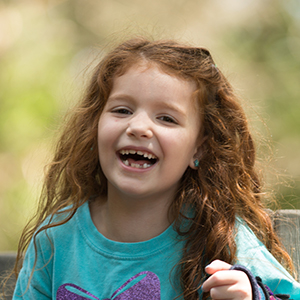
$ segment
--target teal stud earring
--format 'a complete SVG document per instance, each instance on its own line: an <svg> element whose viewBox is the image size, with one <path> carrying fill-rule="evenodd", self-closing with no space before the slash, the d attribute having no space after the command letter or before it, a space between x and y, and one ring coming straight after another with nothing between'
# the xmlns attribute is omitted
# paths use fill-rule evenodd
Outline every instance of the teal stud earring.
<svg viewBox="0 0 300 300"><path fill-rule="evenodd" d="M194 162L194 165L197 169L199 166L199 160L197 158Z"/></svg>

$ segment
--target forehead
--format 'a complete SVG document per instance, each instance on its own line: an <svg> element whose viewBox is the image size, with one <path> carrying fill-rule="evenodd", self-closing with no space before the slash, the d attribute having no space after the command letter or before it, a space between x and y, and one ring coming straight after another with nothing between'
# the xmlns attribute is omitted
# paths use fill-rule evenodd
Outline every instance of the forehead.
<svg viewBox="0 0 300 300"><path fill-rule="evenodd" d="M189 82L196 85L196 81L194 79L183 72L174 69L162 63L150 60L143 58L138 58L133 58L128 60L122 65L117 69L114 77L118 77L123 75L129 71L127 70L134 69L144 69L144 70L153 68L159 70L160 72L184 81Z"/></svg>
<svg viewBox="0 0 300 300"><path fill-rule="evenodd" d="M133 64L120 74L116 75L113 79L110 95L120 92L138 93L140 97L142 92L156 94L156 96L166 99L175 100L181 99L185 102L189 102L190 105L192 99L195 103L195 93L197 89L197 85L194 81L181 78L161 68L159 65L146 62Z"/></svg>
<svg viewBox="0 0 300 300"><path fill-rule="evenodd" d="M124 66L116 72L112 82L112 92L117 85L119 85L121 77L123 82L127 81L130 83L131 80L135 80L136 82L145 81L149 84L154 84L154 88L156 87L165 85L166 87L175 91L184 88L189 91L193 99L195 98L194 95L196 95L197 85L195 81L191 79L183 78L183 76L179 76L175 71L168 68L155 62L144 60L140 60L125 66Z"/></svg>

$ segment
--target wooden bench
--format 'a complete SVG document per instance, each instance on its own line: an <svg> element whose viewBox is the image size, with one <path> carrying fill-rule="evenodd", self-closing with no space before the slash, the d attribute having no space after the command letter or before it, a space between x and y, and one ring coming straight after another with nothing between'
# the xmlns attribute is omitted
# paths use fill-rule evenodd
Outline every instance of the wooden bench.
<svg viewBox="0 0 300 300"><path fill-rule="evenodd" d="M300 210L280 210L273 213L274 226L286 249L293 259L297 272L300 276ZM16 256L16 253L0 253L0 282L13 268ZM7 300L11 300L15 282L14 277L11 277L6 289L5 294ZM4 299L2 295L2 284L0 284L0 300ZM298 280L300 282L299 277Z"/></svg>
<svg viewBox="0 0 300 300"><path fill-rule="evenodd" d="M5 299L3 296L3 281L6 276L10 273L14 266L15 261L16 257L16 253L15 252L11 252L9 253L0 253L0 299L10 300L12 297L13 292L15 284L15 277L11 276L7 284L5 291Z"/></svg>
<svg viewBox="0 0 300 300"><path fill-rule="evenodd" d="M279 210L274 213L273 219L274 223L274 227L288 253L289 253L293 260L296 271L298 275L297 279L300 283L300 210Z"/></svg>

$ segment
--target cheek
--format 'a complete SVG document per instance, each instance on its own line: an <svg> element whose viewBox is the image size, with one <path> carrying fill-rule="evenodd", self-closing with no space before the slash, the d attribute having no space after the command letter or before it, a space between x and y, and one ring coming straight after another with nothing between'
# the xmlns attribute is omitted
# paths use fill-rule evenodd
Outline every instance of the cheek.
<svg viewBox="0 0 300 300"><path fill-rule="evenodd" d="M98 124L98 137L99 135L99 134L104 135L110 135L116 133L120 131L122 127L126 126L125 125L122 119L121 120L117 119L113 119L108 116L109 117L105 117L101 118Z"/></svg>
<svg viewBox="0 0 300 300"><path fill-rule="evenodd" d="M113 129L112 122L108 122L105 117L102 120L101 118L98 124L98 142L102 141L106 141L113 133Z"/></svg>
<svg viewBox="0 0 300 300"><path fill-rule="evenodd" d="M116 145L118 142L122 134L122 130L118 120L112 120L109 118L104 118L99 121L97 137L98 141L99 156L104 162L105 158L103 157L107 157L113 153L114 153Z"/></svg>
<svg viewBox="0 0 300 300"><path fill-rule="evenodd" d="M163 142L164 146L164 152L165 156L170 164L174 166L176 165L179 168L187 168L190 162L191 157L194 155L194 144L190 143L190 139L182 134L178 134L180 135L168 136L166 137Z"/></svg>
<svg viewBox="0 0 300 300"><path fill-rule="evenodd" d="M97 135L98 145L99 151L102 145L103 146L104 141L106 140L105 131L104 132L102 127L99 128L98 126L98 131Z"/></svg>
<svg viewBox="0 0 300 300"><path fill-rule="evenodd" d="M172 135L166 135L165 142L166 140L165 145L172 147L178 149L177 151L181 151L178 153L183 153L187 154L193 152L195 148L197 138L194 133L189 133L182 131L181 131L176 134Z"/></svg>
<svg viewBox="0 0 300 300"><path fill-rule="evenodd" d="M101 126L99 127L98 128L97 142L98 144L98 153L100 161L101 163L103 160L105 156L106 158L108 151L108 150L111 145L111 139L109 138L110 136L108 133L108 132L107 128Z"/></svg>

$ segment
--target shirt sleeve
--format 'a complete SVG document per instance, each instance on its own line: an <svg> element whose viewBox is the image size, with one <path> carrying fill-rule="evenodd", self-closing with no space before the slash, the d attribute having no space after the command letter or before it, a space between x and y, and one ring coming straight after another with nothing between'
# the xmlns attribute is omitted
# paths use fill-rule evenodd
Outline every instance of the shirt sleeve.
<svg viewBox="0 0 300 300"><path fill-rule="evenodd" d="M283 267L266 248L262 242L258 240L256 236L243 220L237 219L236 225L237 231L236 239L237 249L237 261L236 263L244 266L251 271L253 275L261 278L263 282L267 285L274 294L289 294L291 299L300 300L300 285Z"/></svg>
<svg viewBox="0 0 300 300"><path fill-rule="evenodd" d="M22 268L19 274L14 293L13 300L26 299L37 299L41 300L52 299L52 281L51 283L52 249L50 239L44 231L37 235L36 242L37 251L35 255L35 250L33 241L31 241L28 248L24 259ZM36 256L36 264L34 267L35 258Z"/></svg>

